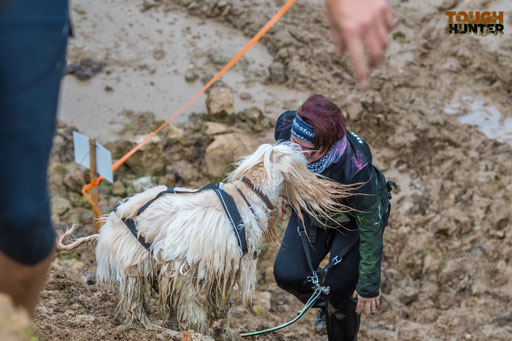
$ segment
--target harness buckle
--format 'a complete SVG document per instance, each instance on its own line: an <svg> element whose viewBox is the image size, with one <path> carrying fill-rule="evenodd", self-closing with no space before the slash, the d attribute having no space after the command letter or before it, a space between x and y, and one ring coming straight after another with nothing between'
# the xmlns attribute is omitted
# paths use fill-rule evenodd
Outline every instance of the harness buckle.
<svg viewBox="0 0 512 341"><path fill-rule="evenodd" d="M341 262L343 258L344 257L338 258L339 255L337 255L331 260L333 261L332 266L334 266Z"/></svg>
<svg viewBox="0 0 512 341"><path fill-rule="evenodd" d="M315 274L312 276L307 276L306 278L307 282L309 282L316 286L318 286L319 282L319 279L317 275Z"/></svg>
<svg viewBox="0 0 512 341"><path fill-rule="evenodd" d="M322 293L322 294L327 295L329 295L330 291L330 287L328 286L321 286L320 289Z"/></svg>

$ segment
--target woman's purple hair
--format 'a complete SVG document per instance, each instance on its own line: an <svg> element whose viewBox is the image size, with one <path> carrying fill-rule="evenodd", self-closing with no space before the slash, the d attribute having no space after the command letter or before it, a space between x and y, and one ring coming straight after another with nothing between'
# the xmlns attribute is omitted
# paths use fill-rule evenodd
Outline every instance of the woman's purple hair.
<svg viewBox="0 0 512 341"><path fill-rule="evenodd" d="M346 120L340 109L335 104L325 97L319 94L315 94L311 96L299 107L298 112L299 116L306 122L314 127L314 144L316 149L323 150L330 150L334 145L338 141L345 137L346 133Z"/></svg>

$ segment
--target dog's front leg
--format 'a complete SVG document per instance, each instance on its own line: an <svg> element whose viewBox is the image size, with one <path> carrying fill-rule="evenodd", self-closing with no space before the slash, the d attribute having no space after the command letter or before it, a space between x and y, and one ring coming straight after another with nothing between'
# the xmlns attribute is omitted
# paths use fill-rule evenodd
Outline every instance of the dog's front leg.
<svg viewBox="0 0 512 341"><path fill-rule="evenodd" d="M146 294L145 282L141 277L128 276L123 280L126 281L119 286L120 296L120 302L119 306L120 312L127 316L123 326L129 326L135 321L139 322L147 329L153 329L154 326L148 317L146 312L147 306L145 303L145 292Z"/></svg>
<svg viewBox="0 0 512 341"><path fill-rule="evenodd" d="M186 280L182 279L181 282L185 282L181 290L176 291L179 297L174 308L177 314L177 319L181 327L187 329L191 328L203 334L208 335L209 327L204 309L199 303L196 298L196 289L193 285L191 280Z"/></svg>
<svg viewBox="0 0 512 341"><path fill-rule="evenodd" d="M164 312L170 313L175 312L175 317L179 325L180 329L185 330L192 329L200 333L207 335L209 326L207 321L206 314L203 308L196 299L198 289L194 285L194 279L192 274L179 262L165 264L162 268L158 280L160 300L164 307Z"/></svg>

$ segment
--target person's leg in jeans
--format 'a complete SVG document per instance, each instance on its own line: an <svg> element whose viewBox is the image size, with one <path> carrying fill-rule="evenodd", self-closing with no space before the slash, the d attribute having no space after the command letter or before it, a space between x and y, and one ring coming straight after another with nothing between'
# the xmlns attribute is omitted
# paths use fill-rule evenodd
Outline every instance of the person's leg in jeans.
<svg viewBox="0 0 512 341"><path fill-rule="evenodd" d="M55 237L50 218L49 197L47 187L47 169L55 125L60 83L65 62L65 55L69 25L67 0L42 1L38 0L19 0L0 15L0 151L3 161L0 171L0 271L0 291L9 294L17 305L21 305L33 314L51 259Z"/></svg>

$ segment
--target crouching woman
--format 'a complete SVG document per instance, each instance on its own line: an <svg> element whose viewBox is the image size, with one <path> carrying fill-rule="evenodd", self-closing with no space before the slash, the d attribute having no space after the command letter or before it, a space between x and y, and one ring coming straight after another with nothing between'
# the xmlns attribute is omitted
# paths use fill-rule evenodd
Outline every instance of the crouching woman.
<svg viewBox="0 0 512 341"><path fill-rule="evenodd" d="M388 219L390 209L388 187L382 173L372 165L372 156L368 145L356 134L347 130L345 118L339 108L326 98L320 95L313 95L305 101L298 111L287 111L278 118L275 131L275 140L290 140L299 145L304 152L308 163L308 169L345 185L356 184L354 193L341 203L353 209L349 212L339 214L333 217L340 225L330 223L333 228L327 228L323 225L329 221L321 223L312 217L304 214L304 227L301 223L296 212L292 212L281 246L274 265L274 273L277 284L283 289L293 294L305 304L313 292L313 286L308 277L312 275L304 247L308 248L313 269L317 269L321 261L329 254L329 268L324 275L324 285L329 287L331 292L315 305L320 308L315 323L316 328L327 327L328 340L357 340L361 312L368 318L379 308L379 292L382 256L383 252L382 235ZM309 241L303 245L299 232L307 234Z"/></svg>

